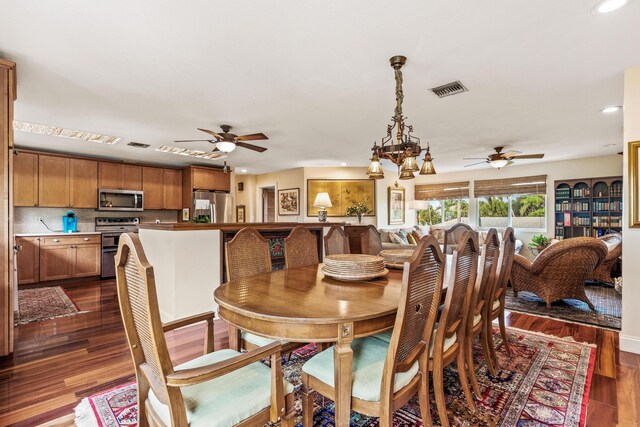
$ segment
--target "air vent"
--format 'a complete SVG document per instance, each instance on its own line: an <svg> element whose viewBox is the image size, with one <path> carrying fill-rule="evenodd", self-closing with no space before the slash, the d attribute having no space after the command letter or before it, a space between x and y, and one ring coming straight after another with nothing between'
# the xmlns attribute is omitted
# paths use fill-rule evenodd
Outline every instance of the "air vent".
<svg viewBox="0 0 640 427"><path fill-rule="evenodd" d="M440 98L458 94L469 91L459 80L454 82L450 83L436 87L431 89L432 92Z"/></svg>
<svg viewBox="0 0 640 427"><path fill-rule="evenodd" d="M126 145L131 146L137 148L147 148L151 145L142 143L135 142L131 141L133 142L130 142Z"/></svg>

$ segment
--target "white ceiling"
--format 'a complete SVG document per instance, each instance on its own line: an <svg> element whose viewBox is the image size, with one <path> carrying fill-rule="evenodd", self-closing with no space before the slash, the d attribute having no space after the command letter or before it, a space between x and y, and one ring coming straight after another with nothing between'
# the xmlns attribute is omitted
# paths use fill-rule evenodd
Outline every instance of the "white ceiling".
<svg viewBox="0 0 640 427"><path fill-rule="evenodd" d="M229 156L229 164L256 173L302 166L339 165L366 166L372 143L384 135L395 104L393 72L387 59L398 53L409 57L404 71L405 113L419 138L430 141L438 172L461 170L466 163L461 157L482 157L498 144L527 153L544 152L548 161L616 153L622 150L622 114L604 115L598 111L606 105L622 105L624 68L640 65L640 0L607 15L592 16L590 10L597 0L557 0L329 1L288 0L284 1L83 1L59 0L55 2L0 0L0 56L18 62L18 100L15 107L16 120L121 136L125 140L113 146L16 131L15 139L18 146L169 164L199 160L125 146L128 141L211 150L209 143L172 143L176 139L198 139L204 136L196 127L216 130L220 124L230 123L238 134L264 132L271 139L256 144L270 148L263 154L238 149ZM441 100L426 89L460 79L471 91Z"/></svg>

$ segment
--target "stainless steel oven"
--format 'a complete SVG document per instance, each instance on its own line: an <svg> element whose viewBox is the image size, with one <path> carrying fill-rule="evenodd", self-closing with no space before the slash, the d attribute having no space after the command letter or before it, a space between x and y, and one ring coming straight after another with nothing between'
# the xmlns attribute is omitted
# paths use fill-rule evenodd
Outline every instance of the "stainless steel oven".
<svg viewBox="0 0 640 427"><path fill-rule="evenodd" d="M96 231L101 232L101 278L106 278L115 277L115 257L118 247L120 237L123 233L132 232L137 233L140 219L136 217L99 217L95 219L96 227Z"/></svg>
<svg viewBox="0 0 640 427"><path fill-rule="evenodd" d="M98 197L99 203L98 210L103 211L143 211L144 204L143 201L143 191L112 189L98 189Z"/></svg>

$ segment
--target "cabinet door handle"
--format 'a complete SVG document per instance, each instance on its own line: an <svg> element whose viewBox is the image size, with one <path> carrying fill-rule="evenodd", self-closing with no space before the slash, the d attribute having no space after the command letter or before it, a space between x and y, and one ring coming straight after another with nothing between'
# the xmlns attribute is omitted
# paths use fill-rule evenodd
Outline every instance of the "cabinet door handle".
<svg viewBox="0 0 640 427"><path fill-rule="evenodd" d="M91 240L87 237L86 237L82 240L87 241Z"/></svg>
<svg viewBox="0 0 640 427"><path fill-rule="evenodd" d="M53 239L53 242L58 243L56 242L60 242L60 240L58 239Z"/></svg>

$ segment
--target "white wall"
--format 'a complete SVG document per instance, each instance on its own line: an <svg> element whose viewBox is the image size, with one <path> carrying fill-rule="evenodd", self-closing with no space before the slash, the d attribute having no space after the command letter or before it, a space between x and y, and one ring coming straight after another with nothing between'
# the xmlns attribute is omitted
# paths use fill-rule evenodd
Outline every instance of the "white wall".
<svg viewBox="0 0 640 427"><path fill-rule="evenodd" d="M415 181L415 185L470 180L507 178L547 174L547 203L546 230L525 231L516 229L516 237L524 242L524 247L528 244L532 236L544 233L551 238L554 234L554 209L555 201L554 180L615 176L621 176L623 159L619 154L595 158L586 158L563 161L549 162L542 160L526 165L514 165L498 170L488 166L481 169L471 169L457 172L438 174L430 176L418 176ZM470 194L471 198L469 207L470 223L477 224L477 205L473 196L473 182L470 182ZM523 247L522 255L529 255L528 250Z"/></svg>
<svg viewBox="0 0 640 427"><path fill-rule="evenodd" d="M630 207L628 193L629 186L628 155L628 142L640 140L640 67L626 69L624 80L624 171L623 179L624 185L623 248L623 287L622 310L622 328L620 338L620 346L621 350L640 354L640 311L638 307L640 300L640 262L640 228L629 228L629 219Z"/></svg>

